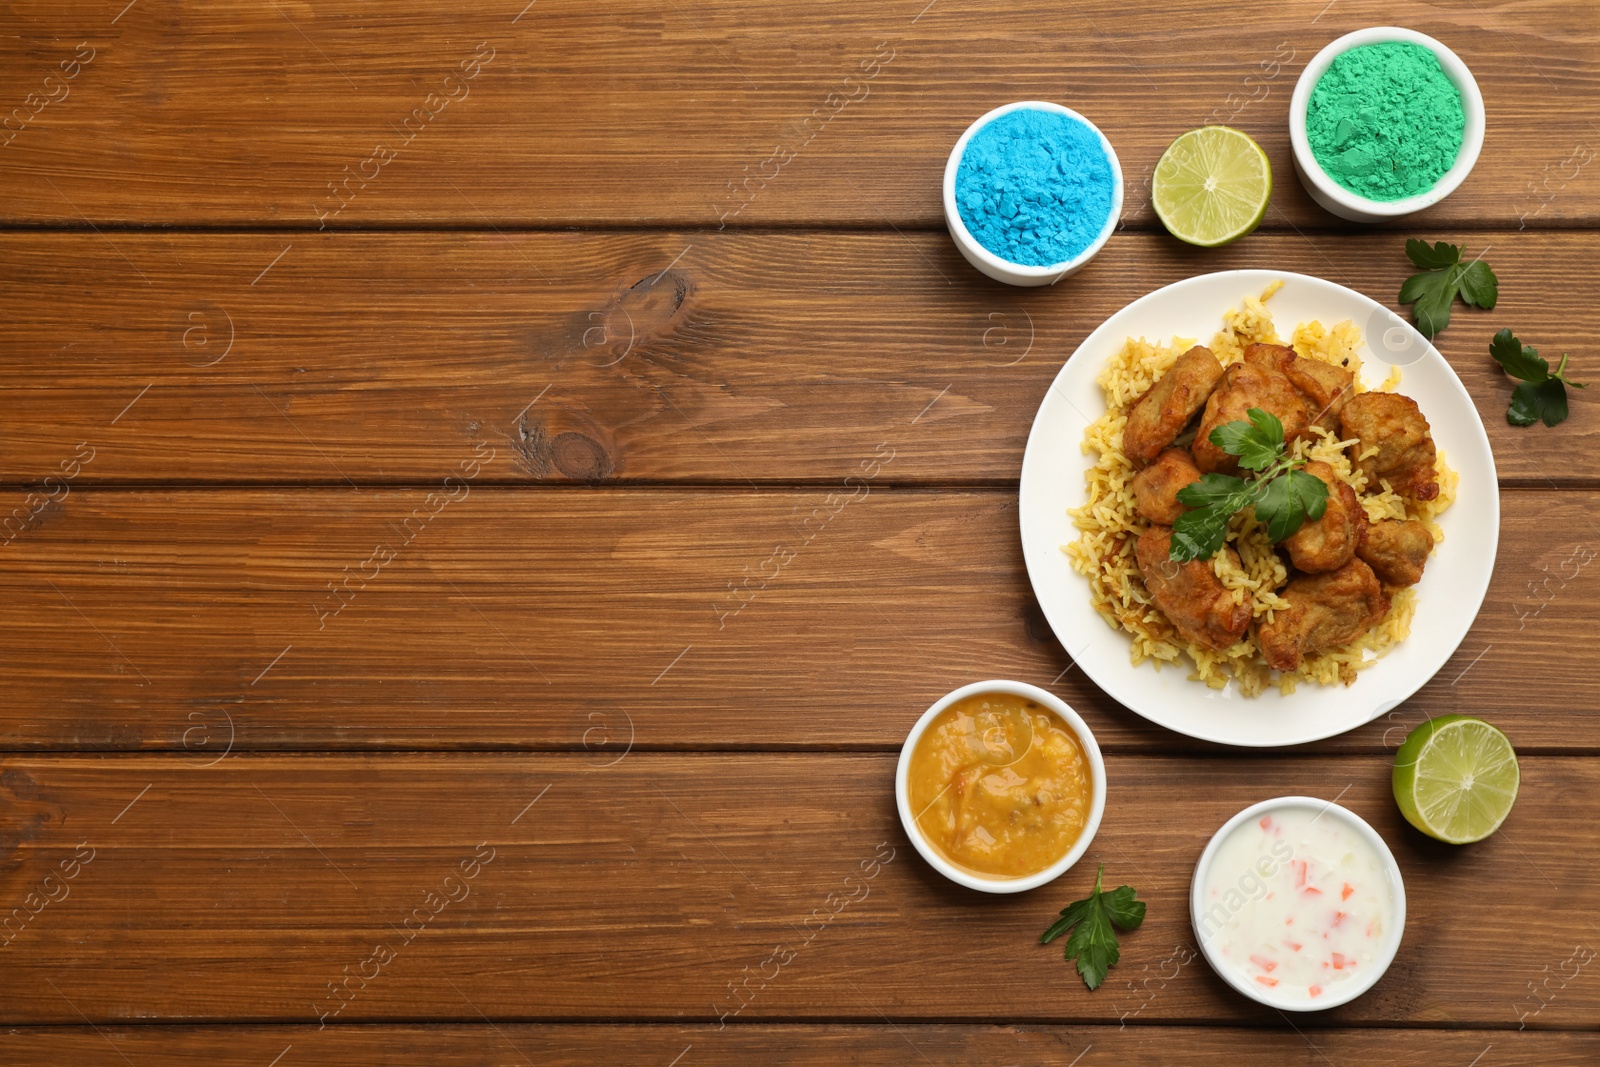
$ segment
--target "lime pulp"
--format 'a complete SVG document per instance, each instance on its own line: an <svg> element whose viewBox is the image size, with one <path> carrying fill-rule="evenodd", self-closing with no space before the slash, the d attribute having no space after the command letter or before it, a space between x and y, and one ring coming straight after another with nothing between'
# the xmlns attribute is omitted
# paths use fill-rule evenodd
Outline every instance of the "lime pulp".
<svg viewBox="0 0 1600 1067"><path fill-rule="evenodd" d="M1515 751L1504 734L1486 721L1462 715L1448 715L1426 721L1411 732L1396 754L1392 779L1393 793L1403 817L1421 832L1447 843L1462 844L1482 840L1497 831L1511 810L1519 789L1520 773Z"/></svg>
<svg viewBox="0 0 1600 1067"><path fill-rule="evenodd" d="M1227 126L1207 126L1184 133L1171 143L1156 165L1152 181L1152 204L1157 215L1170 233L1189 244L1205 247L1223 246L1253 231L1265 215L1272 188L1270 163L1259 145L1246 134Z"/></svg>

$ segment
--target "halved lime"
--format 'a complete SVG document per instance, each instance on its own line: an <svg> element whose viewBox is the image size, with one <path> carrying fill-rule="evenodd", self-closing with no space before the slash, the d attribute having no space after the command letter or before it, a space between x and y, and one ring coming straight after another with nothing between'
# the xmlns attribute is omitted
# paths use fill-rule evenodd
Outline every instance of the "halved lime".
<svg viewBox="0 0 1600 1067"><path fill-rule="evenodd" d="M1411 732L1396 754L1392 780L1394 796L1405 819L1422 832L1447 843L1462 844L1483 840L1499 828L1513 807L1521 778L1514 747L1501 731L1480 719L1461 715L1448 715L1426 721Z"/></svg>
<svg viewBox="0 0 1600 1067"><path fill-rule="evenodd" d="M1170 233L1188 243L1205 247L1222 246L1253 231L1264 216L1272 189L1270 163L1259 145L1246 134L1227 126L1207 126L1182 134L1167 149L1156 165L1152 182L1152 199L1155 212Z"/></svg>

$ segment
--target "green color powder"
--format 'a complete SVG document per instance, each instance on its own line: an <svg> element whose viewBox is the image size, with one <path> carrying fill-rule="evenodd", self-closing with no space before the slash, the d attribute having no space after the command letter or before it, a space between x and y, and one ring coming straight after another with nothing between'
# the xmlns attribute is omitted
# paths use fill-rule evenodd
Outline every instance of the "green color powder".
<svg viewBox="0 0 1600 1067"><path fill-rule="evenodd" d="M1315 159L1341 187L1374 201L1394 201L1426 192L1453 166L1463 141L1465 118L1460 94L1431 50L1409 42L1387 42L1356 47L1337 56L1315 85L1307 108L1307 135Z"/></svg>

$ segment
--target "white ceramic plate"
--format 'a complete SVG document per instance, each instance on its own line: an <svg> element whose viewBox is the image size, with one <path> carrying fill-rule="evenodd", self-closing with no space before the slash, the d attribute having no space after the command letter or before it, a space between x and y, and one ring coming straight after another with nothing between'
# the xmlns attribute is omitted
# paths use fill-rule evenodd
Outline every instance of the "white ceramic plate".
<svg viewBox="0 0 1600 1067"><path fill-rule="evenodd" d="M1494 566L1499 528L1498 485L1489 441L1471 398L1448 363L1414 328L1382 305L1344 286L1301 274L1240 269L1190 278L1141 297L1107 319L1070 356L1042 401L1028 440L1021 475L1019 517L1026 564L1036 597L1054 632L1077 665L1113 698L1155 723L1193 737L1238 747L1291 746L1336 735L1384 715L1420 688L1446 663L1469 631L1485 595ZM1127 336L1141 336L1158 345L1185 336L1206 344L1222 325L1222 314L1277 279L1285 284L1267 303L1281 336L1288 337L1296 323L1317 319L1327 328L1348 318L1362 328L1363 382L1378 385L1394 364L1403 367L1399 391L1417 400L1448 463L1461 475L1456 502L1438 520L1445 533L1417 588L1417 606L1409 637L1360 674L1352 687L1303 684L1286 698L1273 687L1255 698L1244 698L1234 683L1219 691L1190 679L1187 661L1177 665L1130 664L1130 635L1110 627L1091 605L1088 580L1072 570L1061 547L1078 536L1066 511L1086 502L1084 473L1094 458L1082 452L1083 432L1106 408L1096 377Z"/></svg>

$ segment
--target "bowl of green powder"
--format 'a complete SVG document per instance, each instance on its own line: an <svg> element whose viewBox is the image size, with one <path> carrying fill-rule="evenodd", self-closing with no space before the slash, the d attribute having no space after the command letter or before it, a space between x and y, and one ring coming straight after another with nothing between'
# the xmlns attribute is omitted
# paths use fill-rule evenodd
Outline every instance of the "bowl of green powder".
<svg viewBox="0 0 1600 1067"><path fill-rule="evenodd" d="M1021 287L1051 284L1082 268L1107 242L1119 221L1123 202L1123 179L1116 153L1101 131L1079 113L1053 102L1025 101L997 107L974 121L955 144L944 172L943 199L947 226L960 252L975 268L994 279Z"/></svg>
<svg viewBox="0 0 1600 1067"><path fill-rule="evenodd" d="M1290 105L1291 142L1301 182L1313 199L1333 214L1357 222L1376 222L1408 214L1435 204L1461 185L1480 155L1485 129L1484 101L1472 73L1453 51L1428 35L1397 27L1374 27L1350 33L1331 42L1308 63L1297 83Z"/></svg>

